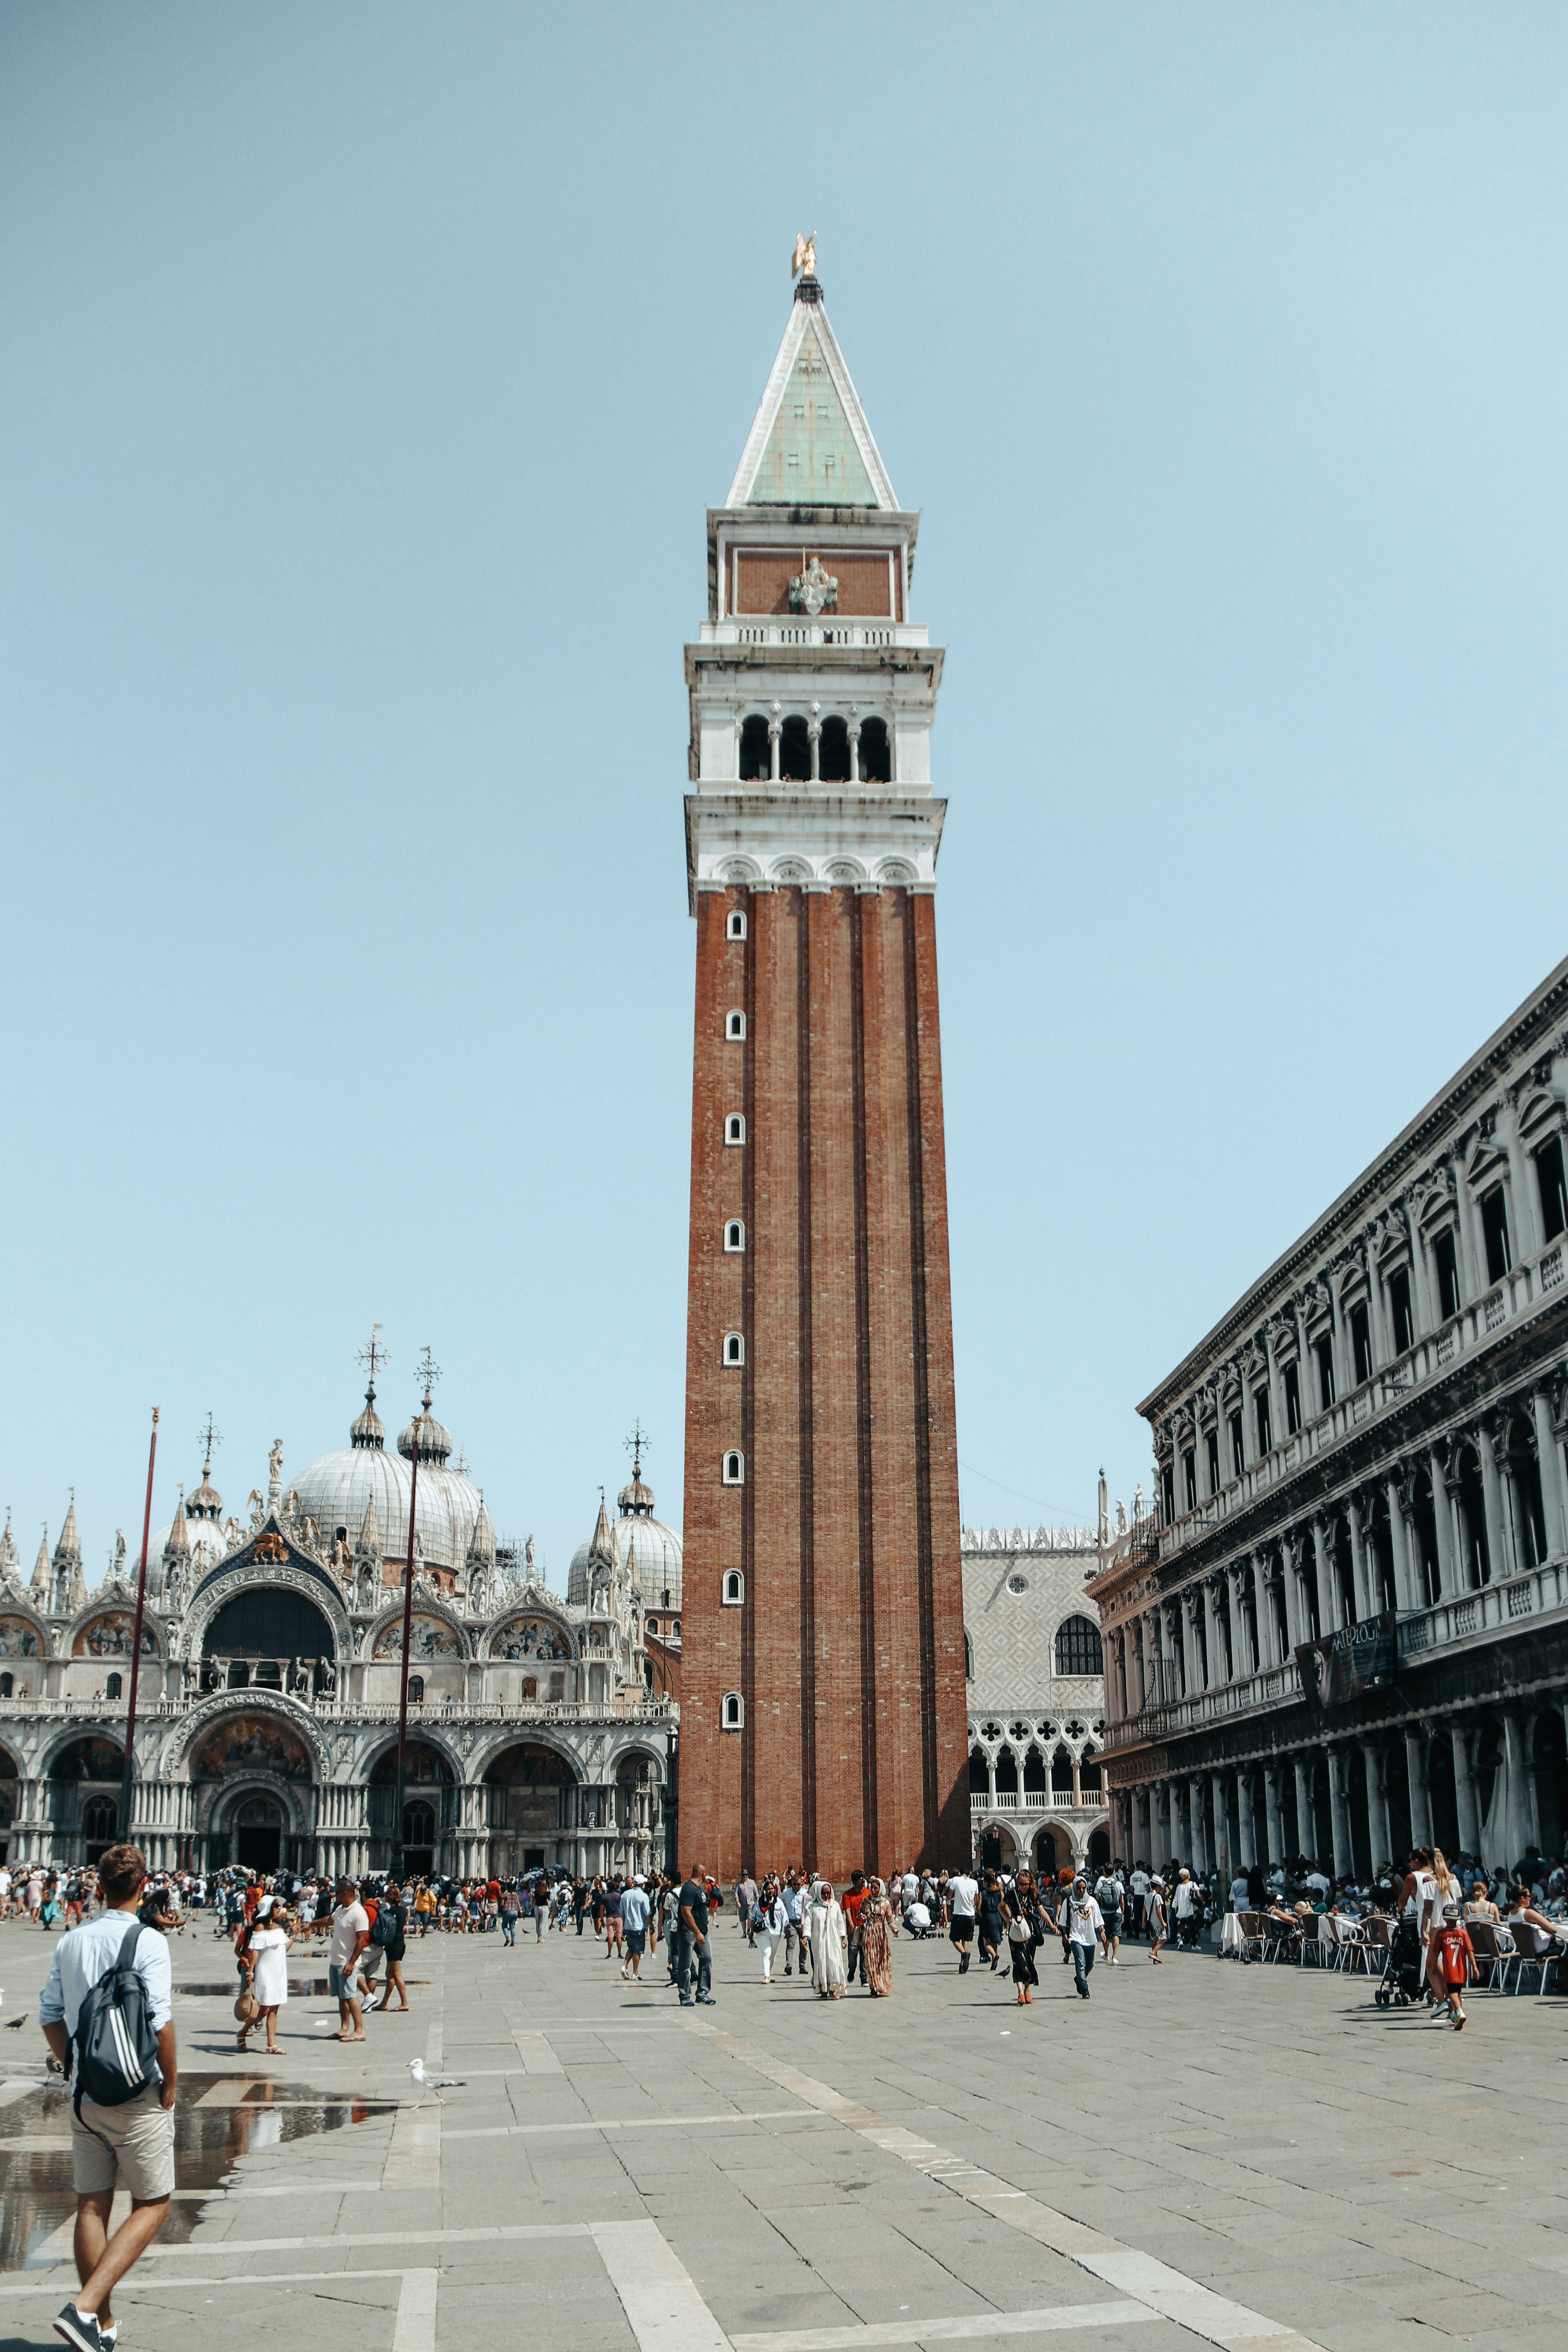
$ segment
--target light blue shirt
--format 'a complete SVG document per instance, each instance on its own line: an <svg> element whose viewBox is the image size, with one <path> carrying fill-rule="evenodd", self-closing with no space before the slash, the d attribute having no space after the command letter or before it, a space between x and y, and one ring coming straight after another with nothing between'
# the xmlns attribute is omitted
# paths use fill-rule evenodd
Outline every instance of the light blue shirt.
<svg viewBox="0 0 1568 2352"><path fill-rule="evenodd" d="M786 1886L782 1890L781 1897L788 1924L797 1927L801 1924L803 1909L803 1894L801 1888Z"/></svg>
<svg viewBox="0 0 1568 2352"><path fill-rule="evenodd" d="M50 1970L39 1999L40 2024L63 2023L74 2039L82 2000L110 1967L135 1919L135 1913L110 1910L65 1934L55 1946ZM135 1951L134 1966L144 1985L152 2027L157 2032L172 2019L172 1969L168 1941L157 1929L143 1928Z"/></svg>
<svg viewBox="0 0 1568 2352"><path fill-rule="evenodd" d="M619 1906L621 1918L626 1927L635 1932L640 1932L646 1929L650 1914L651 1906L646 1892L642 1887L634 1885L625 1889L621 1895Z"/></svg>

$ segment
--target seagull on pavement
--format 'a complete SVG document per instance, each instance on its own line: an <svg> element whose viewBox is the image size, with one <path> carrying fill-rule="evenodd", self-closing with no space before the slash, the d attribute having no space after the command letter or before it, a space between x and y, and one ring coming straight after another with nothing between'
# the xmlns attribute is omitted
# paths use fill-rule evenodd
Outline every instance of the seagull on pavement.
<svg viewBox="0 0 1568 2352"><path fill-rule="evenodd" d="M437 2093L438 2103L441 2091L447 2088L464 2086L462 2078L456 2078L427 2073L422 2059L417 2057L408 2062L410 2075L422 2089L432 2089Z"/></svg>

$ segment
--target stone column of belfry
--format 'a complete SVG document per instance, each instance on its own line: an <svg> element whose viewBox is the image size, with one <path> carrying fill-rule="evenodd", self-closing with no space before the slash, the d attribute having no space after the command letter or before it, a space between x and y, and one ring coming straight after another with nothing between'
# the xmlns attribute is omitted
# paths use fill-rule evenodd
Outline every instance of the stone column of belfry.
<svg viewBox="0 0 1568 2352"><path fill-rule="evenodd" d="M687 805L689 884L697 927L680 1764L681 1857L724 1874L804 1864L843 1880L852 1869L969 1861L970 1822L933 877L944 805L931 791L928 742L942 656L902 612L918 518L898 508L813 281L805 281L727 507L710 512L710 620L687 655L695 778ZM776 745L797 718L812 748L793 777ZM818 613L823 572L837 604Z"/></svg>

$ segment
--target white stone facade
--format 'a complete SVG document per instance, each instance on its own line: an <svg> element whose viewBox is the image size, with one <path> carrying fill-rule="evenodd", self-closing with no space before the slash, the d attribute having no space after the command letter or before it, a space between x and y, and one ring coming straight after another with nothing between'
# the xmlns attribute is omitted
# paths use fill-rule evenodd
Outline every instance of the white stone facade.
<svg viewBox="0 0 1568 2352"><path fill-rule="evenodd" d="M970 1798L976 1861L1008 1869L1023 1866L1051 1872L1109 1859L1110 1819L1098 1760L1104 1732L1104 1677L1091 1668L1100 1651L1097 1613L1084 1589L1100 1559L1096 1529L964 1529L962 1539L970 1759ZM1063 1672L1084 1664L1091 1671Z"/></svg>

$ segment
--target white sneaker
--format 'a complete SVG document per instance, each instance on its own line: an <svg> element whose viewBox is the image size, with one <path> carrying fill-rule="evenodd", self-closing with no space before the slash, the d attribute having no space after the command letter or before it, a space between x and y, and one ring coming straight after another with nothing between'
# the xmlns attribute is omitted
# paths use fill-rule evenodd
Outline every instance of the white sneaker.
<svg viewBox="0 0 1568 2352"><path fill-rule="evenodd" d="M1113 1967L1119 1966L1119 1958L1113 1956L1110 1963Z"/></svg>

